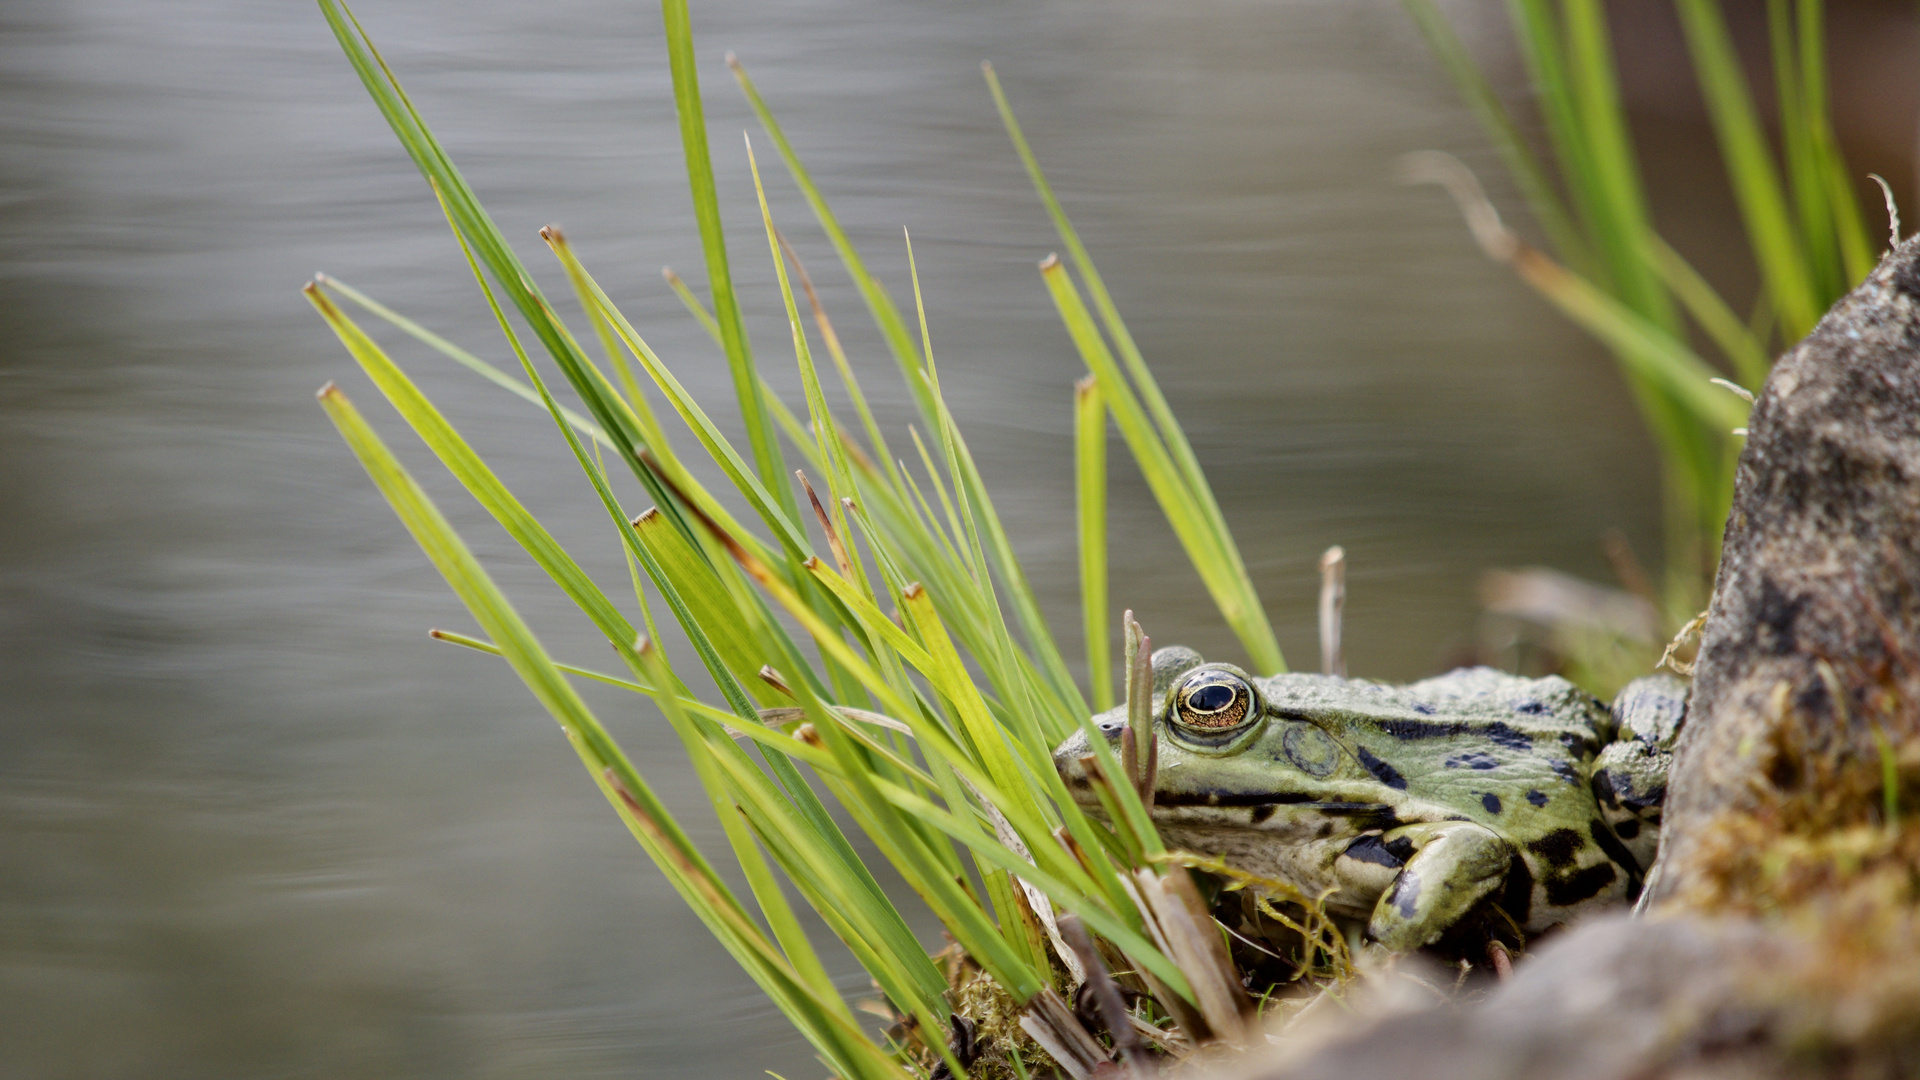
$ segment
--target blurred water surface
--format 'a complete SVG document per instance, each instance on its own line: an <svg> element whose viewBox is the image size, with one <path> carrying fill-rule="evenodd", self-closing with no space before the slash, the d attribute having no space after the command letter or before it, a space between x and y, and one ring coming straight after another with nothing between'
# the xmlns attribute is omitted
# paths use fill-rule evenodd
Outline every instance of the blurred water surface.
<svg viewBox="0 0 1920 1080"><path fill-rule="evenodd" d="M10 0L0 18L0 930L0 1075L26 1077L815 1075L806 1049L688 913L620 827L548 721L502 665L427 641L426 627L471 625L339 442L310 395L333 377L376 416L562 656L605 666L604 647L386 411L296 290L322 268L497 360L506 357L427 191L368 102L311 4L221 0ZM1604 578L1596 537L1616 525L1650 551L1656 500L1639 426L1603 357L1476 252L1440 196L1393 183L1396 154L1441 146L1494 173L1469 120L1391 0L1058 0L1047 3L698 2L695 25L736 262L763 364L794 389L738 136L751 122L720 59L737 49L876 268L906 296L900 228L912 228L945 383L1049 613L1075 626L1068 402L1078 366L1033 267L1056 243L999 128L976 65L990 57L1199 450L1294 663L1312 665L1314 561L1336 541L1351 558L1349 650L1356 673L1398 679L1431 672L1473 627L1472 579L1486 567L1541 562ZM528 263L558 284L534 230L559 221L662 354L715 412L732 417L724 363L659 281L663 263L702 279L655 8L593 0L424 4L363 0L358 11ZM613 538L543 416L413 347L398 353L513 484L612 587L624 577ZM1157 639L1238 656L1143 487L1122 463L1114 496L1116 607L1135 607ZM908 419L890 364L800 200L775 166L773 208L803 250L890 426ZM651 710L601 693L593 701L703 842L719 837L673 742ZM836 955L850 993L865 980Z"/></svg>

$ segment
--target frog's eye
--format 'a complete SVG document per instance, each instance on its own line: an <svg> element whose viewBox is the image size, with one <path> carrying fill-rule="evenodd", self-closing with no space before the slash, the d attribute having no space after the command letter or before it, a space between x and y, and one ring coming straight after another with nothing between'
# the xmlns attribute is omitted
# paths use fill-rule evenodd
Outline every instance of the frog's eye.
<svg viewBox="0 0 1920 1080"><path fill-rule="evenodd" d="M1173 718L1180 725L1200 733L1219 733L1238 727L1253 714L1253 693L1246 681L1231 672L1211 670L1196 672L1176 688Z"/></svg>

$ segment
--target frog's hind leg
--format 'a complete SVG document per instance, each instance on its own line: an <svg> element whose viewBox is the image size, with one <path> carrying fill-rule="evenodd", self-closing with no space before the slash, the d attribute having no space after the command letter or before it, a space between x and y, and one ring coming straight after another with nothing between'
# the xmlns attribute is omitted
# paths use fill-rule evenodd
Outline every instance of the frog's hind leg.
<svg viewBox="0 0 1920 1080"><path fill-rule="evenodd" d="M1472 822L1444 822L1411 826L1400 831L1417 849L1374 908L1368 933L1385 948L1398 953L1432 945L1487 897L1502 887L1514 858L1513 848L1493 831Z"/></svg>

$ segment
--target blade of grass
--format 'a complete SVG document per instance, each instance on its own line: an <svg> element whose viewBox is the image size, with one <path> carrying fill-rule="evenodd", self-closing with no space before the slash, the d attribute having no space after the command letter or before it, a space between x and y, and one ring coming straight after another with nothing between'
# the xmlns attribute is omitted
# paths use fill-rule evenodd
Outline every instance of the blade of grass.
<svg viewBox="0 0 1920 1080"><path fill-rule="evenodd" d="M1402 0L1404 5L1464 99L1479 119L1554 249L1571 265L1589 271L1594 260L1557 191L1518 126L1434 0Z"/></svg>
<svg viewBox="0 0 1920 1080"><path fill-rule="evenodd" d="M1191 989L1178 969L1140 933L1106 909L1089 901L1087 894L1058 879L998 843L987 838L981 830L967 826L961 818L904 789L889 787L881 789L885 799L953 836L982 857L1039 888L1058 905L1082 918L1096 931L1182 996L1191 997Z"/></svg>
<svg viewBox="0 0 1920 1080"><path fill-rule="evenodd" d="M1788 189L1797 217L1798 230L1807 257L1809 274L1820 296L1839 296L1842 274L1837 236L1833 230L1825 171L1813 148L1813 121L1807 109L1809 92L1800 72L1800 56L1791 0L1767 0L1766 9L1780 142Z"/></svg>
<svg viewBox="0 0 1920 1080"><path fill-rule="evenodd" d="M588 301L577 278L569 277L570 282L607 359L618 377L620 390L624 392L624 402L631 411L649 446L657 456L676 457L628 360L617 341L608 322ZM557 241L565 243L558 226L548 225L540 231L544 239L550 235Z"/></svg>
<svg viewBox="0 0 1920 1080"><path fill-rule="evenodd" d="M1826 199L1832 215L1830 225L1836 233L1842 261L1841 293L1848 290L1870 273L1877 261L1858 201L1858 189L1845 164L1832 125L1827 83L1826 38L1824 27L1824 0L1798 0L1799 68L1802 90L1801 96L1811 143L1810 154L1817 159L1822 181L1828 186Z"/></svg>
<svg viewBox="0 0 1920 1080"><path fill-rule="evenodd" d="M595 309L606 318L616 334L643 367L705 449L746 498L790 555L799 560L809 556L808 544L788 511L747 465L709 416L642 338L561 238L556 237L551 247L571 277L576 274ZM718 503L708 498L702 500L704 511L728 522L731 518ZM775 487L784 493L786 487L784 475ZM674 477L676 487L686 482L679 476ZM745 532L733 526L734 536Z"/></svg>
<svg viewBox="0 0 1920 1080"><path fill-rule="evenodd" d="M841 342L819 298L803 262L783 234L779 242L808 300L815 324L827 348L851 402L854 406L876 457L884 467L892 467L892 453L874 416Z"/></svg>
<svg viewBox="0 0 1920 1080"><path fill-rule="evenodd" d="M997 595L981 541L981 532L959 459L961 454L956 424L941 393L915 257L908 236L907 252L925 364L939 411L939 434L961 519L964 524L970 561L978 568L976 586L991 641L990 651L976 654L976 661L996 666L995 683L1001 690L1005 713L1001 720L1012 729L1014 744L1030 755L1030 762L1049 774L1053 771L1046 751L1065 734L1066 725L1057 710L1037 708L1028 683L1019 678L1014 643Z"/></svg>
<svg viewBox="0 0 1920 1080"><path fill-rule="evenodd" d="M1592 257L1586 269L1602 287L1613 288L1613 266L1603 258L1595 235L1607 227L1603 200L1597 189L1595 170L1589 161L1590 147L1581 131L1558 7L1549 0L1507 0L1508 12L1561 180L1582 231L1585 252Z"/></svg>
<svg viewBox="0 0 1920 1080"><path fill-rule="evenodd" d="M946 877L942 866L923 847L916 833L903 828L879 792L888 782L857 766L858 749L825 711L823 704L804 689L798 688L801 701L830 750L846 764L841 775L852 802L865 808L878 833L874 838L892 848L897 864L912 886L933 906L953 935L1017 1002L1023 1002L1047 984L1041 973L1027 966L960 882Z"/></svg>
<svg viewBox="0 0 1920 1080"><path fill-rule="evenodd" d="M378 302L334 277L316 274L315 283L324 291L338 293L364 309L498 386L532 404L545 408L540 395L527 384ZM562 406L561 413L576 430L611 450L615 447L598 425L575 410Z"/></svg>
<svg viewBox="0 0 1920 1080"><path fill-rule="evenodd" d="M837 425L827 404L788 277L779 236L773 222L749 137L746 141L749 166L790 331L796 363L800 373L819 458L828 466L825 474L837 508L837 495L852 491L850 469L843 457Z"/></svg>
<svg viewBox="0 0 1920 1080"><path fill-rule="evenodd" d="M773 114L736 57L729 52L727 62L748 101L779 152L790 173L840 257L894 357L922 416L930 421L934 414L931 392L919 365L907 324L882 284L873 277L811 178Z"/></svg>
<svg viewBox="0 0 1920 1080"><path fill-rule="evenodd" d="M1652 228L1614 72L1610 35L1600 0L1562 0L1566 65L1579 133L1587 145L1586 159L1597 204L1596 215L1607 223L1597 231L1596 247L1604 248L1618 299L1649 322L1671 333L1679 329L1672 301L1637 249Z"/></svg>
<svg viewBox="0 0 1920 1080"><path fill-rule="evenodd" d="M1091 375L1075 383L1076 483L1083 626L1088 662L1088 680L1094 709L1103 712L1113 707L1111 648L1108 626L1106 455L1106 409L1097 378Z"/></svg>
<svg viewBox="0 0 1920 1080"><path fill-rule="evenodd" d="M1190 509L1185 511L1197 524L1192 531L1205 538L1211 566L1199 567L1204 579L1213 575L1229 585L1213 594L1257 670L1276 672L1286 671L1284 659L1235 543L1192 448L1112 300L1090 256L1054 194L1022 132L990 63L983 65L983 73L1009 135L1095 306L1125 365L1127 376L1099 372L1109 404L1117 406L1128 377L1144 402L1163 455L1170 458ZM1128 444L1137 457L1140 451L1131 437ZM1163 500L1163 509L1171 520L1172 512Z"/></svg>
<svg viewBox="0 0 1920 1080"><path fill-rule="evenodd" d="M1803 247L1792 223L1740 63L1716 0L1675 0L1700 86L1708 107L1755 256L1772 301L1784 340L1797 341L1808 333L1824 309L1815 290Z"/></svg>
<svg viewBox="0 0 1920 1080"><path fill-rule="evenodd" d="M909 1074L836 1012L821 1002L743 914L722 908L719 921L742 942L743 965L758 974L764 972L762 986L829 1062L865 1080L907 1080ZM659 830L654 815L638 804L614 775L603 777L601 788L628 810L625 818L644 845ZM718 882L709 877L689 877L689 892L703 901L716 890Z"/></svg>
<svg viewBox="0 0 1920 1080"><path fill-rule="evenodd" d="M686 0L662 0L661 6L676 106L693 204L709 278L712 303L760 481L771 490L776 504L790 519L798 510L784 481L787 473L774 432L765 414L751 352L731 274L711 162L688 8Z"/></svg>
<svg viewBox="0 0 1920 1080"><path fill-rule="evenodd" d="M1647 259L1686 308L1688 313L1726 357L1743 385L1756 389L1764 381L1771 365L1764 344L1750 332L1747 322L1734 312L1706 280L1676 251L1655 233L1646 235Z"/></svg>
<svg viewBox="0 0 1920 1080"><path fill-rule="evenodd" d="M1270 629L1248 582L1222 548L1222 535L1210 529L1194 490L1182 482L1176 464L1156 436L1152 423L1126 382L1066 271L1057 257L1051 257L1039 267L1071 339L1099 382L1102 395L1149 486L1220 611L1261 670L1280 663ZM1270 644L1276 655L1262 655Z"/></svg>
<svg viewBox="0 0 1920 1080"><path fill-rule="evenodd" d="M632 526L681 597L692 616L706 632L715 649L749 694L763 707L785 703L783 695L753 675L773 658L762 652L743 621L733 599L704 555L662 516L655 507L634 518Z"/></svg>
<svg viewBox="0 0 1920 1080"><path fill-rule="evenodd" d="M552 540L497 481L439 414L357 328L312 287L309 295L348 347L454 473L484 503L601 626L630 663L640 662L621 637L631 638L632 630L590 583L580 584L584 577ZM759 902L796 971L820 993L832 994L832 984L774 881L709 774L706 785L719 816ZM701 737L691 730L680 731L698 768L710 771L694 743ZM832 828L823 808L815 807L816 823ZM776 754L769 757L778 772L785 759ZM680 534L663 524L658 533ZM737 747L727 740L723 749L737 753ZM716 620L720 628L736 624ZM846 861L856 862L848 848Z"/></svg>
<svg viewBox="0 0 1920 1080"><path fill-rule="evenodd" d="M1508 265L1555 306L1609 346L1629 371L1662 389L1718 434L1744 423L1745 411L1735 400L1710 384L1717 373L1681 342L1591 282L1577 276L1527 244L1505 226L1470 171L1449 155L1423 151L1402 158L1407 179L1441 186L1454 198L1475 240L1489 258Z"/></svg>
<svg viewBox="0 0 1920 1080"><path fill-rule="evenodd" d="M445 418L378 346L315 285L310 283L303 291L364 371L448 469L594 623L630 665L634 662L630 644L635 634L631 624L547 530L501 482Z"/></svg>

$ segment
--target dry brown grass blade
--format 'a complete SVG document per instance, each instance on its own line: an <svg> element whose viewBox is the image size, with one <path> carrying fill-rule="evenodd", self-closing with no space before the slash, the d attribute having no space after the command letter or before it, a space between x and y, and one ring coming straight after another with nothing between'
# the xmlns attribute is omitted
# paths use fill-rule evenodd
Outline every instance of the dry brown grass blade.
<svg viewBox="0 0 1920 1080"><path fill-rule="evenodd" d="M1163 875L1151 869L1138 869L1131 874L1137 900L1158 945L1189 979L1208 1037L1236 1046L1248 1046L1253 1035L1254 1010L1241 985L1236 967L1185 867L1173 866Z"/></svg>
<svg viewBox="0 0 1920 1080"><path fill-rule="evenodd" d="M1152 1074L1151 1064L1139 1033L1130 1022L1131 1017L1117 985L1108 971L1085 926L1077 917L1067 916L1060 921L1061 932L1070 948L1079 958L1087 973L1087 992L1092 994L1102 1020L1106 1025L1126 1074L1134 1080L1147 1080Z"/></svg>
<svg viewBox="0 0 1920 1080"><path fill-rule="evenodd" d="M1048 988L1033 996L1020 1020L1020 1027L1031 1037L1075 1080L1088 1080L1100 1066L1108 1062L1108 1054L1086 1030L1066 1004L1054 990Z"/></svg>

